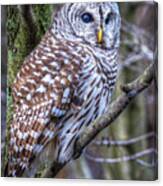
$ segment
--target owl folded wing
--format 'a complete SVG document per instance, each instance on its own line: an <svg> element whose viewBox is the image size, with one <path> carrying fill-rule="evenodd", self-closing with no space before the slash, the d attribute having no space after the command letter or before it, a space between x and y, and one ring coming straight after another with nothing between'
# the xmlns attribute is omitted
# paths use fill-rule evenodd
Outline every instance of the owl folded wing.
<svg viewBox="0 0 163 186"><path fill-rule="evenodd" d="M13 85L13 90L14 110L13 119L10 128L9 162L8 163L8 176L18 176L22 175L23 171L28 168L31 161L33 161L34 157L41 152L44 148L54 137L57 132L57 122L61 117L65 115L67 111L71 108L74 92L78 79L77 73L78 69L76 64L71 61L71 65L65 61L61 58L57 60L52 58L42 58L42 54L40 57L34 60L29 56L24 63L20 71L17 76L16 80ZM76 70L74 74L74 69ZM34 55L33 53L30 55Z"/></svg>

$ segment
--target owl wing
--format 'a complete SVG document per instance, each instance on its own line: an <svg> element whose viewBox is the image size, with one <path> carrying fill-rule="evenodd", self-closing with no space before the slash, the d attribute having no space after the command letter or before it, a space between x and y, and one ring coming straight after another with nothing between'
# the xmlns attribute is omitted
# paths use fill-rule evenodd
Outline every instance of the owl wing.
<svg viewBox="0 0 163 186"><path fill-rule="evenodd" d="M66 58L61 55L56 58L56 56L52 56L48 57L48 53L46 51L46 57L43 57L44 52L41 53L40 57L35 59L36 51L27 58L16 78L13 87L14 111L13 120L11 124L10 135L9 155L8 170L8 176L18 176L22 175L23 171L28 168L30 162L34 159L36 155L40 153L49 141L53 139L55 134L57 131L57 123L68 111L71 107L72 102L75 88L79 79L78 72L80 68L80 63L74 61L78 59L73 56L70 58ZM62 46L60 50L64 51Z"/></svg>

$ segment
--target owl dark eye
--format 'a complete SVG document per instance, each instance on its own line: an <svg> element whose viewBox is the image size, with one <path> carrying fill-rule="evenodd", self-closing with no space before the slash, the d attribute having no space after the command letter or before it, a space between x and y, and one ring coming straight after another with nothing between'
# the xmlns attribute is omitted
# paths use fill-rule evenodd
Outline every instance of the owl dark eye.
<svg viewBox="0 0 163 186"><path fill-rule="evenodd" d="M108 13L106 20L105 19L105 24L108 24L113 17L113 13Z"/></svg>
<svg viewBox="0 0 163 186"><path fill-rule="evenodd" d="M84 13L81 17L81 18L84 23L88 23L93 22L93 16L89 13Z"/></svg>

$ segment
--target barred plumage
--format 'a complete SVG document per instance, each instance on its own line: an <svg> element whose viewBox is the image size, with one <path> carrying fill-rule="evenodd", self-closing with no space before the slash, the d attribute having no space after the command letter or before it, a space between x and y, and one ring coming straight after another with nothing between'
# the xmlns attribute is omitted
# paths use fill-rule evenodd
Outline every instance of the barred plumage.
<svg viewBox="0 0 163 186"><path fill-rule="evenodd" d="M120 26L120 17L118 7L116 3L108 3L72 3L64 5L57 13L54 17L53 24L40 43L25 60L19 73L13 85L14 113L10 131L10 141L8 171L8 176L21 176L26 168L27 169L36 156L39 155L51 140L57 140L56 146L54 154L56 161L65 162L72 158L74 144L82 129L89 125L96 118L105 112L106 108L109 103L111 94L116 80L117 70L117 57L119 44ZM87 23L81 18L86 11L87 17ZM98 30L103 28L102 35L98 37ZM92 14L93 22L89 24L88 19ZM105 23L109 15L110 22Z"/></svg>

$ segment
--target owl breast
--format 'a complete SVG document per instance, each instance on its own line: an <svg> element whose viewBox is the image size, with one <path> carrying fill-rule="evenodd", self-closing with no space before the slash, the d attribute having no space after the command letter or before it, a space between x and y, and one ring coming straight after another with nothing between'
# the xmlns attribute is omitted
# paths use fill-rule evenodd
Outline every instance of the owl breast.
<svg viewBox="0 0 163 186"><path fill-rule="evenodd" d="M80 73L80 81L76 89L75 95L81 100L81 104L77 109L71 108L70 112L67 113L61 121L60 124L62 127L59 133L59 143L56 155L57 157L57 161L64 162L72 158L74 144L80 133L83 129L91 124L91 122L104 113L108 107L108 106L113 88L116 78L117 71L114 68L116 60L110 60L106 54L104 59L97 52L96 55L92 55L87 58L83 64ZM114 53L116 57L116 51L111 51ZM111 64L107 65L106 66L106 61ZM64 126L61 124L64 123Z"/></svg>

